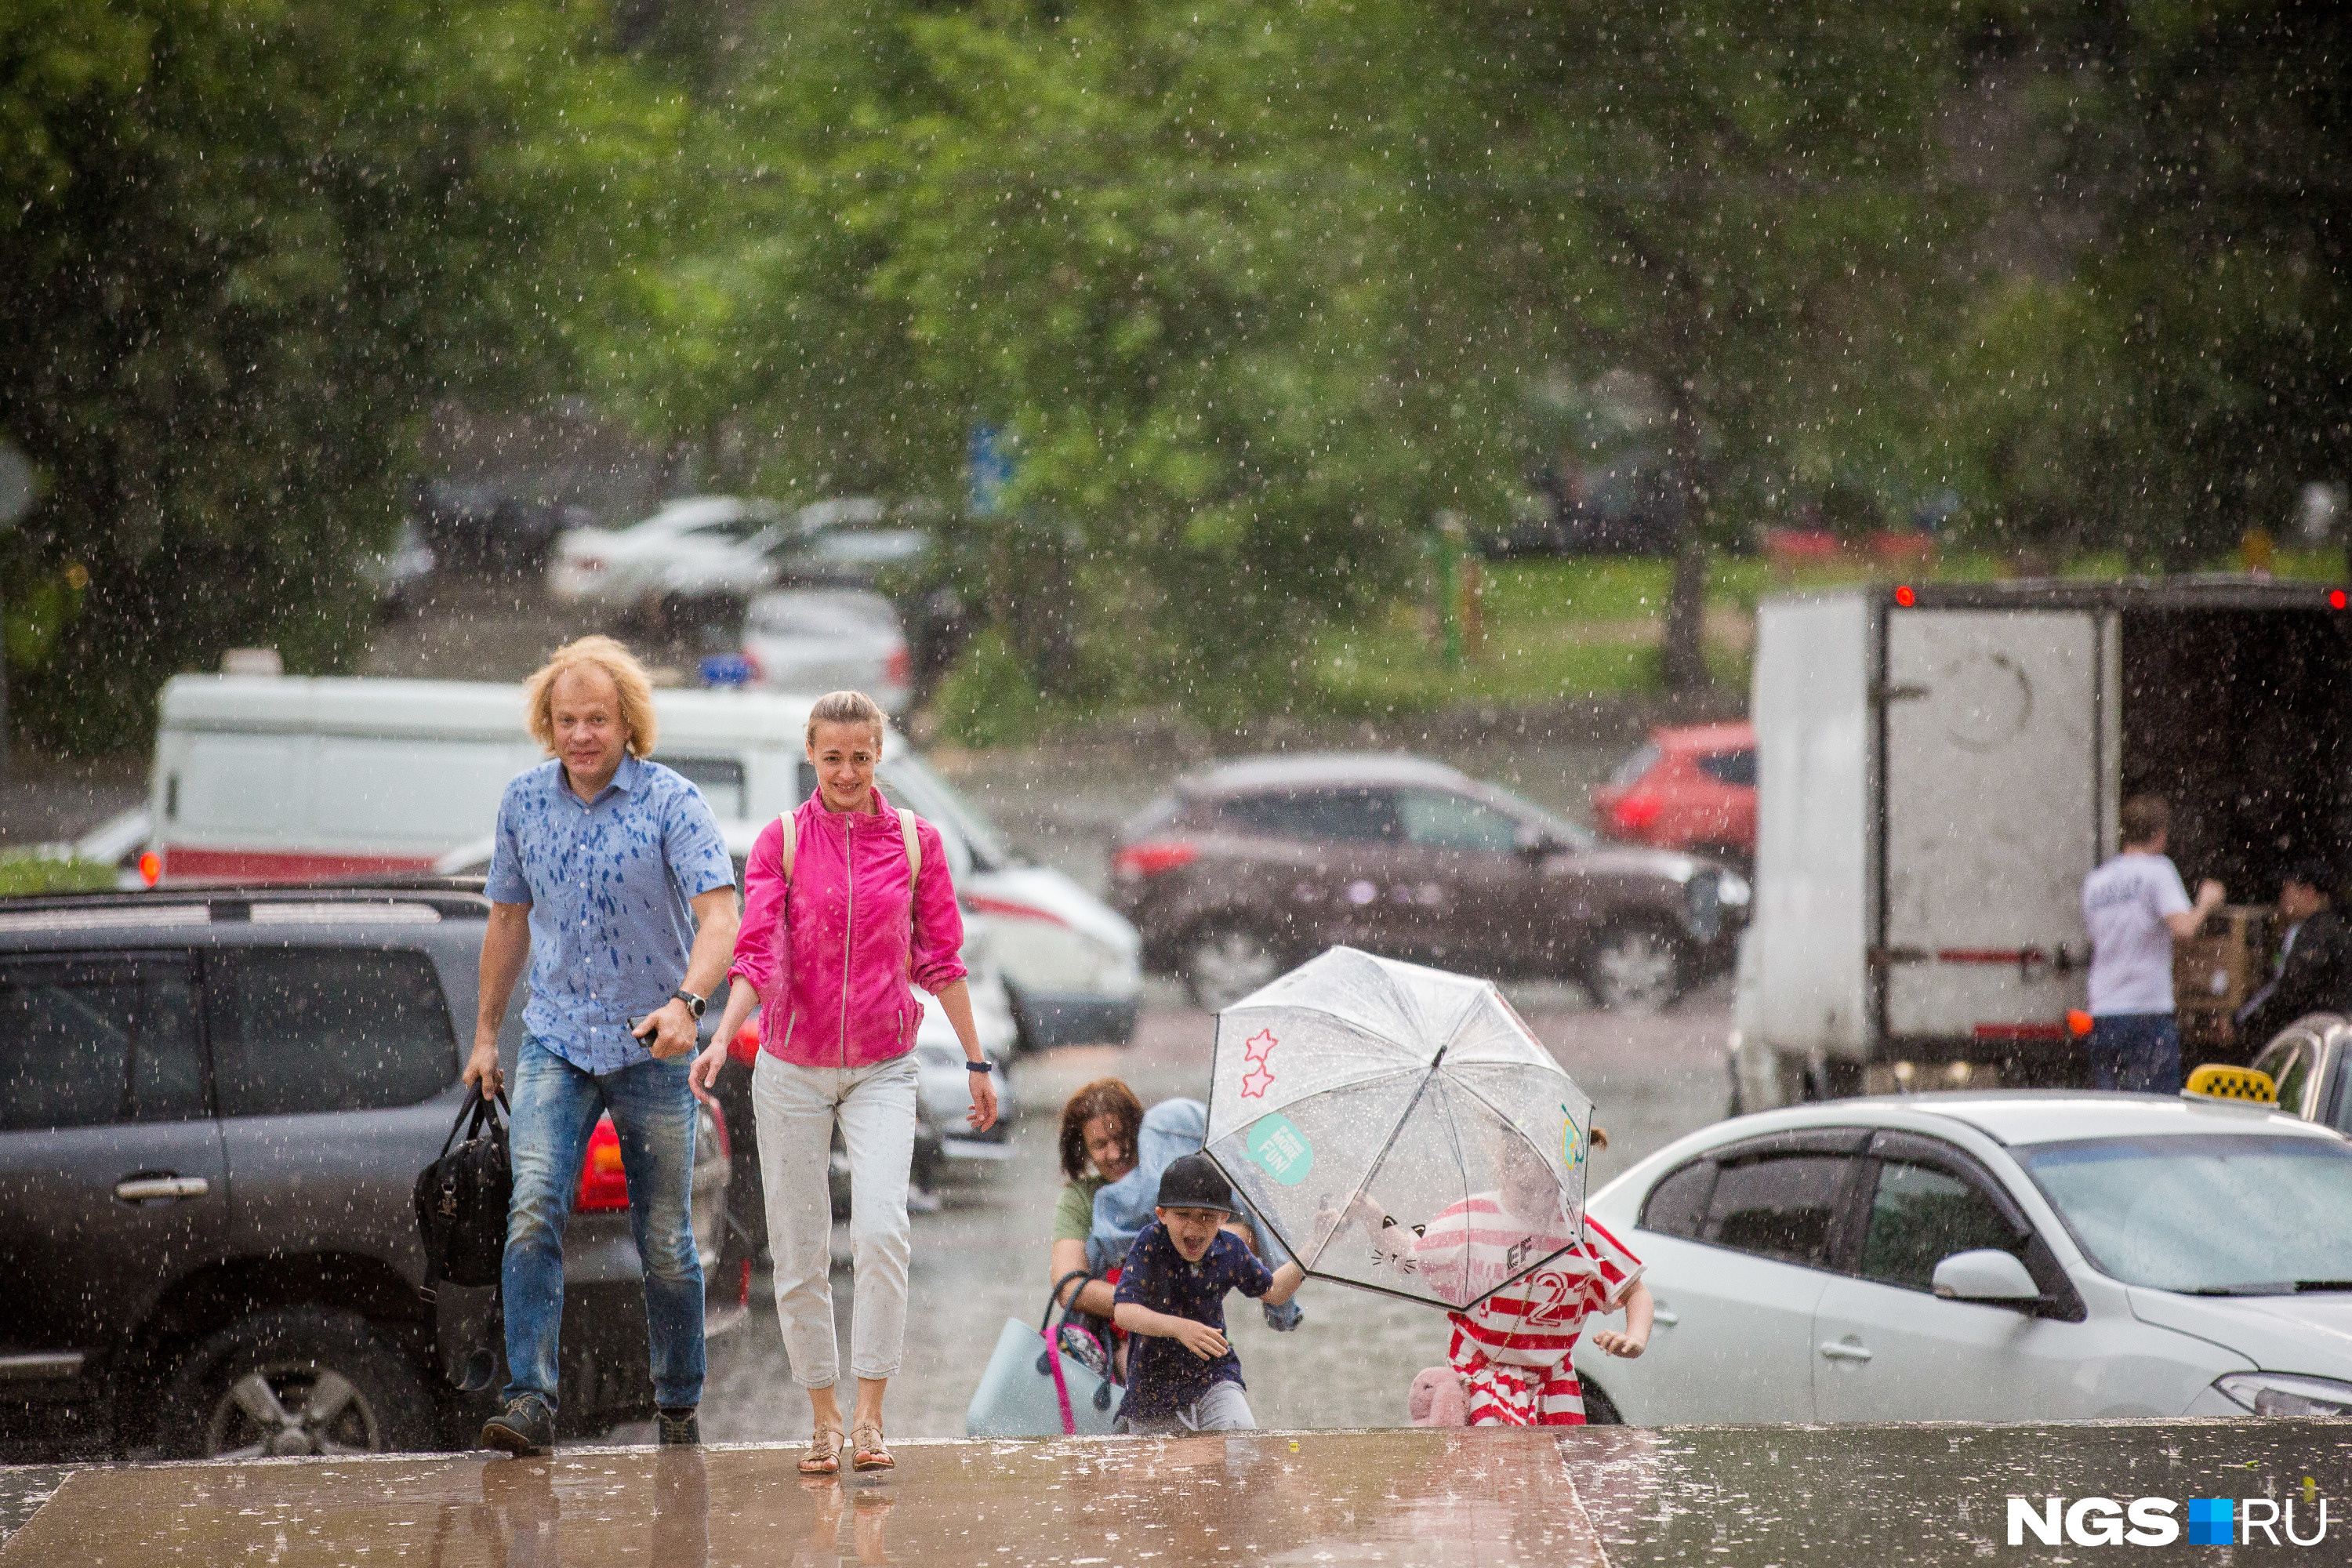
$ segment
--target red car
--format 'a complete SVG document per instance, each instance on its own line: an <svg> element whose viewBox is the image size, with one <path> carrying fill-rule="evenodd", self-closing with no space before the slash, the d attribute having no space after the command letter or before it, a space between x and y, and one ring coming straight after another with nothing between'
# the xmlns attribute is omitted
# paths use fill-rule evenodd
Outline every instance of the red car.
<svg viewBox="0 0 2352 1568"><path fill-rule="evenodd" d="M1757 836L1756 740L1752 725L1741 722L1656 729L1649 742L1632 753L1591 795L1595 824L1606 835L1625 841L1704 855L1744 866L1753 863Z"/></svg>

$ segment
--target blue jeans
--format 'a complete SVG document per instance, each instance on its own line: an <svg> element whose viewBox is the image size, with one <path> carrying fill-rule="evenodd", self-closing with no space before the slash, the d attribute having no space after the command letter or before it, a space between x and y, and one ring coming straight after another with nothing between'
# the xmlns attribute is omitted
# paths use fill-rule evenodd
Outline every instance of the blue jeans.
<svg viewBox="0 0 2352 1568"><path fill-rule="evenodd" d="M2096 1016L2088 1046L2094 1088L2100 1089L2178 1094L2182 1085L2181 1048L2176 1016L2172 1012Z"/></svg>
<svg viewBox="0 0 2352 1568"><path fill-rule="evenodd" d="M591 1075L526 1036L520 1051L512 1094L511 1150L514 1181L501 1276L509 1379L502 1397L536 1396L552 1412L557 1408L558 1354L564 1291L562 1240L589 1140L601 1112L611 1113L627 1180L632 1229L644 1270L652 1378L656 1404L669 1408L698 1405L705 1373L704 1279L689 1220L696 1120L687 1058L646 1061L601 1075Z"/></svg>

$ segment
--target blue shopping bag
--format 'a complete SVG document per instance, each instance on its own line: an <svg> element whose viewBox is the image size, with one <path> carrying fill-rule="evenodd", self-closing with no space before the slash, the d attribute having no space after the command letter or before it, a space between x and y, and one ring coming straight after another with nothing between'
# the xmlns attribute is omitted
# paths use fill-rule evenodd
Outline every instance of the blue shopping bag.
<svg viewBox="0 0 2352 1568"><path fill-rule="evenodd" d="M1015 1437L1109 1434L1121 1394L1118 1386L1068 1353L1049 1348L1061 1339L1061 1330L1052 1328L1054 1302L1069 1280L1089 1278L1076 1273L1057 1284L1048 1302L1045 1321L1034 1330L1020 1320L1007 1319L967 1413L968 1437ZM1064 1314L1063 1326L1074 1333L1087 1333Z"/></svg>

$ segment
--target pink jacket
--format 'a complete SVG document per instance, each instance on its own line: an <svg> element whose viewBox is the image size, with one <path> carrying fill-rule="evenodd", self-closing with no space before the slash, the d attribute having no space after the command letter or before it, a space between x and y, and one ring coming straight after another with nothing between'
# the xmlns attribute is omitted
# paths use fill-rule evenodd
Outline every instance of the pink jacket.
<svg viewBox="0 0 2352 1568"><path fill-rule="evenodd" d="M919 888L910 888L909 864L898 816L876 789L877 814L835 814L814 795L795 811L795 861L789 888L781 867L782 830L772 821L756 840L747 864L745 907L730 975L751 984L761 999L761 1047L787 1063L808 1067L855 1068L873 1065L911 1049L922 1011L909 983L934 994L967 974L959 956L963 934L958 901L940 837L927 820L917 823L922 859Z"/></svg>

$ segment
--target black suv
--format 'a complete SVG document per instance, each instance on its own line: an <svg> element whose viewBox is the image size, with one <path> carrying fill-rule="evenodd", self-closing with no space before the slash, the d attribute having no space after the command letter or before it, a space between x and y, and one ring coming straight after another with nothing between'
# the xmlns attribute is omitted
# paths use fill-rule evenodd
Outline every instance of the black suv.
<svg viewBox="0 0 2352 1568"><path fill-rule="evenodd" d="M461 1044L470 1042L486 902L477 879L373 887L248 889L0 900L0 1272L13 1299L0 1317L0 1448L20 1455L255 1456L468 1446L493 1396L459 1396L446 1374L476 1342L491 1291L445 1287L428 1301L411 1194L463 1103ZM652 1413L640 1272L608 1125L599 1129L567 1239L561 1397L563 1435L583 1436ZM724 1128L705 1115L692 1184L695 1231L710 1280L714 1331L740 1319L746 1280L716 1269L729 1175ZM509 1075L521 1032L518 1000L500 1036Z"/></svg>

